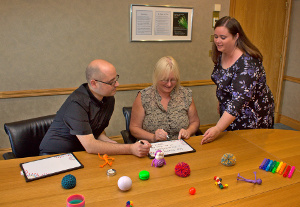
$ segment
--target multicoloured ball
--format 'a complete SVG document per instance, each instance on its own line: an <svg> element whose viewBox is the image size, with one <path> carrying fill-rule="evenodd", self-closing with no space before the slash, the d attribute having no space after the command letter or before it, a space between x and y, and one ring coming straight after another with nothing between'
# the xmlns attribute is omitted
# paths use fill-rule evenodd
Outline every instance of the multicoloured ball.
<svg viewBox="0 0 300 207"><path fill-rule="evenodd" d="M223 155L221 159L221 163L226 166L232 166L236 164L236 158L233 154L229 153L227 153Z"/></svg>
<svg viewBox="0 0 300 207"><path fill-rule="evenodd" d="M65 176L64 176L61 182L63 188L67 189L71 189L75 187L76 185L76 180L75 176L74 176L70 174L69 174Z"/></svg>
<svg viewBox="0 0 300 207"><path fill-rule="evenodd" d="M133 202L131 201L127 201L126 203L126 207L133 207Z"/></svg>
<svg viewBox="0 0 300 207"><path fill-rule="evenodd" d="M184 162L180 162L182 163L178 163L175 167L175 174L179 176L180 177L186 177L190 175L190 168L188 164Z"/></svg>

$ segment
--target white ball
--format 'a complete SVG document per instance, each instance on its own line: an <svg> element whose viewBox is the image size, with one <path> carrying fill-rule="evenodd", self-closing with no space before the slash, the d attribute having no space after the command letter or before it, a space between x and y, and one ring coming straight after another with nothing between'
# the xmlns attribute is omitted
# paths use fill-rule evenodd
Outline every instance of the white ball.
<svg viewBox="0 0 300 207"><path fill-rule="evenodd" d="M130 189L132 185L132 181L131 178L130 178L127 176L123 176L119 178L118 182L118 186L120 190L125 191L129 190Z"/></svg>

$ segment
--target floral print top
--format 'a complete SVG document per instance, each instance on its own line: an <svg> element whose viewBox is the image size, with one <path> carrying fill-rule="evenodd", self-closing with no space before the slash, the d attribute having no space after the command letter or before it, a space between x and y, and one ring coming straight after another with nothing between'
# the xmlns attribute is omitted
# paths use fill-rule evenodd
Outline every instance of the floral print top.
<svg viewBox="0 0 300 207"><path fill-rule="evenodd" d="M142 128L147 131L154 134L157 129L162 129L167 132L171 139L178 139L179 132L182 128L187 129L189 125L189 121L188 112L190 106L192 102L192 93L191 89L186 88L179 86L178 90L173 89L170 95L171 97L170 102L169 100L167 111L166 111L161 103L161 97L156 89L152 86L151 86L140 91L141 97L142 105L145 111L145 116L143 121Z"/></svg>
<svg viewBox="0 0 300 207"><path fill-rule="evenodd" d="M225 111L236 117L236 118L226 130L228 131L244 129L273 128L274 124L274 98L266 82L266 76L264 68L261 61L247 54L243 54L234 64L227 69L223 69L221 65L221 55L218 62L214 67L211 77L217 87L216 93L219 103L220 117Z"/></svg>

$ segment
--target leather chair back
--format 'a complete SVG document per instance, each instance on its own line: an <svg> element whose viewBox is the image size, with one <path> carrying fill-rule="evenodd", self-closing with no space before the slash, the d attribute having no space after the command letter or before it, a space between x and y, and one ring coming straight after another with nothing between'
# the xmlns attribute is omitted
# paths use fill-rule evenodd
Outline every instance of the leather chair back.
<svg viewBox="0 0 300 207"><path fill-rule="evenodd" d="M131 116L132 107L123 107L123 112L125 119L126 130L122 130L121 133L122 136L125 144L135 143L138 140L133 136L131 134L129 128Z"/></svg>
<svg viewBox="0 0 300 207"><path fill-rule="evenodd" d="M55 115L49 115L45 116L26 120L9 123L5 123L4 126L5 131L9 137L10 142L13 154L17 158L27 157L34 156L39 156L39 146L43 138L54 119Z"/></svg>
<svg viewBox="0 0 300 207"><path fill-rule="evenodd" d="M126 130L129 131L129 128L131 116L132 107L123 107L123 113L125 118Z"/></svg>

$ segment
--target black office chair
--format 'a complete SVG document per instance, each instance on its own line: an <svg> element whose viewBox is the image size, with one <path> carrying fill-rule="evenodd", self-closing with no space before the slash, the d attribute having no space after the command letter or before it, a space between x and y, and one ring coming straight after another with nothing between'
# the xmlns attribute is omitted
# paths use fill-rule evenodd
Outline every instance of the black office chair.
<svg viewBox="0 0 300 207"><path fill-rule="evenodd" d="M9 137L10 142L12 150L12 152L8 152L2 155L5 160L10 159L27 157L34 156L39 156L39 146L43 138L54 119L55 115L46 116L25 120L9 123L5 123L4 126L5 131Z"/></svg>
<svg viewBox="0 0 300 207"><path fill-rule="evenodd" d="M135 143L138 140L133 136L132 136L129 129L131 114L132 107L123 107L123 113L125 118L126 130L122 130L121 133L122 136L125 144Z"/></svg>
<svg viewBox="0 0 300 207"><path fill-rule="evenodd" d="M195 136L198 136L203 135L202 131L199 129L198 129L195 134Z"/></svg>

